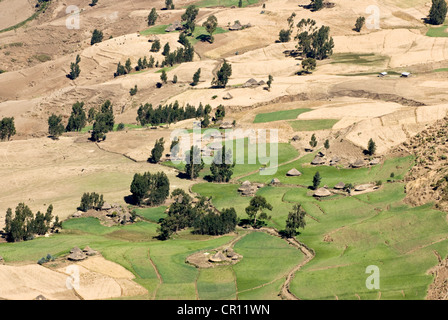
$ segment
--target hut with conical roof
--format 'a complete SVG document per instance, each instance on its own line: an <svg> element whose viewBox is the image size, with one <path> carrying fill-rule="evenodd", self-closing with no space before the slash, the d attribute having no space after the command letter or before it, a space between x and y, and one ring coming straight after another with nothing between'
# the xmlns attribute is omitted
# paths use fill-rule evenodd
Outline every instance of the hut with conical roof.
<svg viewBox="0 0 448 320"><path fill-rule="evenodd" d="M209 260L211 262L223 262L227 260L227 259L223 253L219 251L220 252L218 252L210 257Z"/></svg>
<svg viewBox="0 0 448 320"><path fill-rule="evenodd" d="M344 182L340 182L334 186L334 190L335 189L339 190L344 189L345 185L345 184Z"/></svg>
<svg viewBox="0 0 448 320"><path fill-rule="evenodd" d="M243 84L243 87L253 87L258 86L258 81L256 81L256 80L252 78L250 79Z"/></svg>
<svg viewBox="0 0 448 320"><path fill-rule="evenodd" d="M332 195L332 194L328 189L324 188L320 188L318 189L314 192L313 196L318 197L327 197Z"/></svg>
<svg viewBox="0 0 448 320"><path fill-rule="evenodd" d="M70 255L66 258L69 260L75 261L79 261L83 260L87 258L86 254L77 247L75 247L70 251Z"/></svg>
<svg viewBox="0 0 448 320"><path fill-rule="evenodd" d="M311 164L314 165L321 165L325 163L325 159L323 157L317 156L312 160Z"/></svg>
<svg viewBox="0 0 448 320"><path fill-rule="evenodd" d="M353 168L360 168L364 166L365 164L363 160L359 159L357 159L352 165Z"/></svg>
<svg viewBox="0 0 448 320"><path fill-rule="evenodd" d="M280 180L277 178L273 178L270 183L270 185L276 185L280 184Z"/></svg>
<svg viewBox="0 0 448 320"><path fill-rule="evenodd" d="M228 100L233 99L233 97L228 91L223 97L223 99Z"/></svg>
<svg viewBox="0 0 448 320"><path fill-rule="evenodd" d="M234 24L235 25L230 26L229 29L231 31L237 31L242 29L243 28L240 22L239 21L235 21Z"/></svg>
<svg viewBox="0 0 448 320"><path fill-rule="evenodd" d="M298 176L302 175L302 173L296 169L294 168L290 170L285 174L288 176Z"/></svg>
<svg viewBox="0 0 448 320"><path fill-rule="evenodd" d="M84 253L88 256L92 256L97 254L97 251L94 250L88 246L86 246L83 250Z"/></svg>

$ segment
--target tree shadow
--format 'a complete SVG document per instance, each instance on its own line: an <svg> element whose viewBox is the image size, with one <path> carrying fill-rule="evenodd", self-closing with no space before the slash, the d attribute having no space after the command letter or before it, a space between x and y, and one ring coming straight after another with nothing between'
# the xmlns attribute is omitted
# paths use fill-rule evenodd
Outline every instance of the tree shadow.
<svg viewBox="0 0 448 320"><path fill-rule="evenodd" d="M131 195L126 195L128 196L124 196L124 198L123 198L126 204L134 205L138 205L138 204L135 200L135 198Z"/></svg>
<svg viewBox="0 0 448 320"><path fill-rule="evenodd" d="M198 36L197 35L196 39L202 42L207 42L211 43L211 39L210 35L202 34Z"/></svg>

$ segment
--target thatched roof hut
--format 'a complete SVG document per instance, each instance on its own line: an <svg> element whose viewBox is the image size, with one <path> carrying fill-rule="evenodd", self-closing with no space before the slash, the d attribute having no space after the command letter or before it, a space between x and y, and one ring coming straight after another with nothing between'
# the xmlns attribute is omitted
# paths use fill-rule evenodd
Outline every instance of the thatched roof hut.
<svg viewBox="0 0 448 320"><path fill-rule="evenodd" d="M263 80L262 80L258 82L258 85L261 86L265 85L267 83Z"/></svg>
<svg viewBox="0 0 448 320"><path fill-rule="evenodd" d="M334 186L334 189L339 189L337 190L344 189L345 185L345 184L344 182L340 182Z"/></svg>
<svg viewBox="0 0 448 320"><path fill-rule="evenodd" d="M380 159L376 158L372 160L371 160L369 164L372 165L376 165L380 163Z"/></svg>
<svg viewBox="0 0 448 320"><path fill-rule="evenodd" d="M256 81L256 80L252 78L250 79L243 84L243 87L251 87L258 86L258 81Z"/></svg>
<svg viewBox="0 0 448 320"><path fill-rule="evenodd" d="M251 184L251 182L247 180L243 182L242 185L243 186L250 186Z"/></svg>
<svg viewBox="0 0 448 320"><path fill-rule="evenodd" d="M311 164L316 165L320 165L325 163L325 159L322 157L317 156L312 160Z"/></svg>
<svg viewBox="0 0 448 320"><path fill-rule="evenodd" d="M109 203L105 202L101 208L103 210L108 210L112 209L112 207Z"/></svg>
<svg viewBox="0 0 448 320"><path fill-rule="evenodd" d="M86 254L77 247L75 247L69 252L71 252L67 259L74 261L79 261L83 260L87 258Z"/></svg>
<svg viewBox="0 0 448 320"><path fill-rule="evenodd" d="M280 184L280 180L277 178L273 178L275 179L272 179L270 184L273 185Z"/></svg>
<svg viewBox="0 0 448 320"><path fill-rule="evenodd" d="M372 187L374 185L368 184L364 184L356 186L355 186L354 190L357 191L364 191Z"/></svg>
<svg viewBox="0 0 448 320"><path fill-rule="evenodd" d="M86 246L83 250L84 253L88 256L92 256L97 254L97 251L96 251L92 249L88 246Z"/></svg>
<svg viewBox="0 0 448 320"><path fill-rule="evenodd" d="M229 27L229 30L232 31L237 31L242 29L242 26L240 22L239 21L235 21L234 25Z"/></svg>
<svg viewBox="0 0 448 320"><path fill-rule="evenodd" d="M216 254L212 255L209 259L209 261L214 262L222 262L227 260L223 253L221 252L217 252Z"/></svg>
<svg viewBox="0 0 448 320"><path fill-rule="evenodd" d="M359 159L357 159L352 165L353 168L359 168L364 166L365 164L363 160Z"/></svg>
<svg viewBox="0 0 448 320"><path fill-rule="evenodd" d="M300 139L301 138L297 135L293 136L291 140L294 141L299 141Z"/></svg>
<svg viewBox="0 0 448 320"><path fill-rule="evenodd" d="M171 32L177 30L182 30L183 28L183 26L180 21L175 21L174 23L168 26L165 30L165 32Z"/></svg>
<svg viewBox="0 0 448 320"><path fill-rule="evenodd" d="M48 300L46 297L41 294L39 295L32 300Z"/></svg>
<svg viewBox="0 0 448 320"><path fill-rule="evenodd" d="M232 124L228 122L225 122L221 124L219 128L222 129L232 129L233 127L233 125Z"/></svg>
<svg viewBox="0 0 448 320"><path fill-rule="evenodd" d="M332 193L327 189L325 188L320 188L318 189L314 192L313 196L318 197L326 197L331 196Z"/></svg>
<svg viewBox="0 0 448 320"><path fill-rule="evenodd" d="M74 213L73 212L72 217L77 218L81 217L83 212L82 211L78 211Z"/></svg>
<svg viewBox="0 0 448 320"><path fill-rule="evenodd" d="M290 170L285 174L288 176L298 176L302 175L302 173L296 169L294 168Z"/></svg>
<svg viewBox="0 0 448 320"><path fill-rule="evenodd" d="M233 99L233 97L228 91L223 97L223 99L228 100Z"/></svg>
<svg viewBox="0 0 448 320"><path fill-rule="evenodd" d="M148 38L148 42L154 42L158 40L160 41L160 38L156 35L152 35Z"/></svg>

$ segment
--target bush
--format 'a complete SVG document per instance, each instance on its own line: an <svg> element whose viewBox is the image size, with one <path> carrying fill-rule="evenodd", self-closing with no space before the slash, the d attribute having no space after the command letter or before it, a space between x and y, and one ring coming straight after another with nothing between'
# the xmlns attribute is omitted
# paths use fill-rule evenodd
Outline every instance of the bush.
<svg viewBox="0 0 448 320"><path fill-rule="evenodd" d="M103 38L103 32L96 29L95 29L92 34L91 41L91 45L102 42Z"/></svg>
<svg viewBox="0 0 448 320"><path fill-rule="evenodd" d="M125 129L125 127L124 123L119 123L117 127L117 131L121 131Z"/></svg>

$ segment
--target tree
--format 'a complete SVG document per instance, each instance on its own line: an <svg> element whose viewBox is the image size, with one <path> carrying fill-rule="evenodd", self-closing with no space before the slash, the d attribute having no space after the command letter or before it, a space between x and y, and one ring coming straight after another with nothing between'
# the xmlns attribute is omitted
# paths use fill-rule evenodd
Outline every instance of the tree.
<svg viewBox="0 0 448 320"><path fill-rule="evenodd" d="M178 82L178 78L177 75L174 75L173 77L173 81L172 79L173 84L176 84Z"/></svg>
<svg viewBox="0 0 448 320"><path fill-rule="evenodd" d="M200 68L194 73L193 78L193 82L191 84L192 86L196 86L198 83L200 79L201 68Z"/></svg>
<svg viewBox="0 0 448 320"><path fill-rule="evenodd" d="M125 68L127 73L129 73L132 69L131 61L130 58L128 58L125 63Z"/></svg>
<svg viewBox="0 0 448 320"><path fill-rule="evenodd" d="M151 155L148 161L154 163L158 163L160 160L163 154L164 150L164 141L163 137L156 141L154 147L151 151Z"/></svg>
<svg viewBox="0 0 448 320"><path fill-rule="evenodd" d="M372 156L376 151L376 145L375 143L371 138L368 142L367 153Z"/></svg>
<svg viewBox="0 0 448 320"><path fill-rule="evenodd" d="M136 173L131 184L130 190L132 194L134 201L138 204L144 204L152 206L160 205L168 198L169 194L169 188L170 184L168 178L164 172L158 172L152 175L149 171L142 174Z"/></svg>
<svg viewBox="0 0 448 320"><path fill-rule="evenodd" d="M190 150L186 155L185 174L192 180L196 179L199 175L199 173L204 167L204 162L202 158L200 148L195 145L193 145Z"/></svg>
<svg viewBox="0 0 448 320"><path fill-rule="evenodd" d="M291 38L290 36L292 31L283 29L279 32L279 42L286 43L284 42L289 42Z"/></svg>
<svg viewBox="0 0 448 320"><path fill-rule="evenodd" d="M313 148L317 146L317 140L315 136L315 134L313 134L310 141L309 142L310 146Z"/></svg>
<svg viewBox="0 0 448 320"><path fill-rule="evenodd" d="M138 88L136 84L133 89L132 87L129 92L131 96L133 96L137 94L138 90Z"/></svg>
<svg viewBox="0 0 448 320"><path fill-rule="evenodd" d="M167 56L170 52L170 47L168 41L164 46L162 53L163 56Z"/></svg>
<svg viewBox="0 0 448 320"><path fill-rule="evenodd" d="M95 120L96 112L95 108L93 107L91 107L88 112L87 121L90 123L94 121Z"/></svg>
<svg viewBox="0 0 448 320"><path fill-rule="evenodd" d="M167 82L167 75L165 70L163 68L160 78L163 82L164 83L166 84Z"/></svg>
<svg viewBox="0 0 448 320"><path fill-rule="evenodd" d="M14 122L14 117L4 117L0 122L0 140L6 140L4 139L10 140L11 136L15 135L16 134L16 130Z"/></svg>
<svg viewBox="0 0 448 320"><path fill-rule="evenodd" d="M155 25L155 23L158 17L158 15L155 8L152 8L148 16L148 26L150 26Z"/></svg>
<svg viewBox="0 0 448 320"><path fill-rule="evenodd" d="M102 42L103 38L103 32L96 29L95 29L92 34L91 41L91 45L95 44L96 43Z"/></svg>
<svg viewBox="0 0 448 320"><path fill-rule="evenodd" d="M317 11L323 8L323 0L311 0L311 4L310 5L313 11Z"/></svg>
<svg viewBox="0 0 448 320"><path fill-rule="evenodd" d="M219 88L225 88L226 85L232 73L232 69L231 64L228 64L225 60L224 62L220 69L218 70L216 78L213 78L212 85Z"/></svg>
<svg viewBox="0 0 448 320"><path fill-rule="evenodd" d="M325 149L327 149L328 150L330 146L328 138L326 141L325 139L324 145Z"/></svg>
<svg viewBox="0 0 448 320"><path fill-rule="evenodd" d="M301 228L304 229L306 225L305 219L306 211L302 208L300 204L295 204L292 209L293 210L289 212L288 217L286 221L285 236L289 238L296 236L298 233L297 229Z"/></svg>
<svg viewBox="0 0 448 320"><path fill-rule="evenodd" d="M231 149L225 150L225 146L223 146L222 149L217 151L214 157L214 159L210 167L211 175L213 181L218 182L228 182L233 174L233 168L235 165L233 158Z"/></svg>
<svg viewBox="0 0 448 320"><path fill-rule="evenodd" d="M155 40L152 44L150 51L153 52L158 52L160 49L160 40L156 39L158 40Z"/></svg>
<svg viewBox="0 0 448 320"><path fill-rule="evenodd" d="M215 123L220 120L223 120L225 116L225 107L223 105L219 105L216 109L214 118L213 119L213 120Z"/></svg>
<svg viewBox="0 0 448 320"><path fill-rule="evenodd" d="M98 0L92 0L90 4L89 5L93 7L94 6L98 3Z"/></svg>
<svg viewBox="0 0 448 320"><path fill-rule="evenodd" d="M260 219L267 219L268 217L264 211L266 209L272 211L272 205L268 203L266 199L262 196L256 196L251 199L249 206L245 208L245 210L251 221L251 225L254 227L258 226L257 225L257 217Z"/></svg>
<svg viewBox="0 0 448 320"><path fill-rule="evenodd" d="M360 32L365 22L365 17L361 16L362 17L358 17L355 24L355 30L356 32Z"/></svg>
<svg viewBox="0 0 448 320"><path fill-rule="evenodd" d="M297 34L295 38L298 40L297 49L302 51L302 55L310 58L314 58L318 60L322 60L329 57L333 54L334 42L332 37L330 37L330 28L327 26L322 26L318 29L316 26L316 21L311 19L302 19L297 25L298 29Z"/></svg>
<svg viewBox="0 0 448 320"><path fill-rule="evenodd" d="M432 0L432 5L429 14L428 19L431 24L438 25L443 24L446 18L447 12L447 5L445 0Z"/></svg>
<svg viewBox="0 0 448 320"><path fill-rule="evenodd" d="M207 19L203 24L202 26L205 27L206 30L209 34L209 42L213 44L214 40L213 34L215 31L217 27L218 23L216 16L212 15L207 18Z"/></svg>
<svg viewBox="0 0 448 320"><path fill-rule="evenodd" d="M321 181L321 177L319 172L317 171L313 177L313 189L316 190L319 188Z"/></svg>
<svg viewBox="0 0 448 320"><path fill-rule="evenodd" d="M201 122L201 128L207 128L210 124L210 116L207 114L205 114L203 120Z"/></svg>
<svg viewBox="0 0 448 320"><path fill-rule="evenodd" d="M72 62L70 66L70 73L68 74L68 78L72 80L76 79L79 75L81 71L80 70L79 64L81 60L80 56L78 54L74 63Z"/></svg>
<svg viewBox="0 0 448 320"><path fill-rule="evenodd" d="M95 120L92 131L91 140L97 142L106 138L106 133L113 130L114 124L115 124L113 112L113 107L109 99L101 106L100 112L96 115Z"/></svg>
<svg viewBox="0 0 448 320"><path fill-rule="evenodd" d="M272 82L273 82L273 78L271 74L270 76L269 74L267 83L268 87L269 92L270 91Z"/></svg>
<svg viewBox="0 0 448 320"><path fill-rule="evenodd" d="M311 73L311 70L314 70L316 67L316 60L313 58L307 58L301 61L303 62L301 63L303 70L307 73Z"/></svg>
<svg viewBox="0 0 448 320"><path fill-rule="evenodd" d="M165 0L165 7L167 10L171 9L175 9L174 8L173 0Z"/></svg>
<svg viewBox="0 0 448 320"><path fill-rule="evenodd" d="M53 114L48 118L49 133L53 138L58 139L61 134L65 131L65 129L62 123L62 118L61 116L57 116L54 114Z"/></svg>
<svg viewBox="0 0 448 320"><path fill-rule="evenodd" d="M103 207L104 203L104 198L102 194L99 194L95 192L91 192L93 193L83 193L80 203L79 207L77 209L81 211L86 212L89 210L99 210Z"/></svg>
<svg viewBox="0 0 448 320"><path fill-rule="evenodd" d="M72 105L72 111L68 121L68 123L66 127L66 131L81 131L85 126L87 121L86 114L83 108L84 106L84 102L79 102L79 101Z"/></svg>
<svg viewBox="0 0 448 320"><path fill-rule="evenodd" d="M242 8L243 4L242 5L242 0L239 0L238 5L239 8Z"/></svg>
<svg viewBox="0 0 448 320"><path fill-rule="evenodd" d="M199 10L195 5L189 5L186 10L184 14L182 14L181 18L184 22L185 32L190 35L194 32L195 28L195 20L198 14Z"/></svg>

